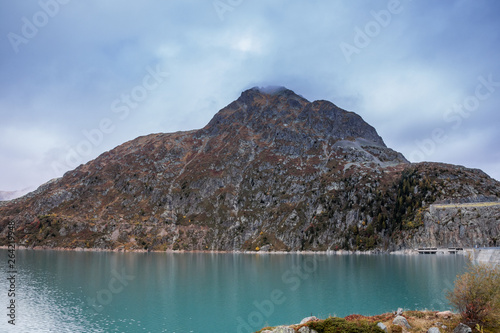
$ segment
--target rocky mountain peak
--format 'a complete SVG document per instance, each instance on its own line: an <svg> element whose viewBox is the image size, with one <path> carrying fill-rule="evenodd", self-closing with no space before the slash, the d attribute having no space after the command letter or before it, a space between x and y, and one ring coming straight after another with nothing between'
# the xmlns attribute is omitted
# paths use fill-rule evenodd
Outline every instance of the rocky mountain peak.
<svg viewBox="0 0 500 333"><path fill-rule="evenodd" d="M358 138L370 141L379 146L386 147L382 139L373 127L368 124L357 114L341 109L331 102L322 100L311 102L285 87L258 88L254 87L243 92L239 98L218 112L202 131L203 134L217 135L222 132L239 132L243 129L264 137L272 141L278 139L286 141L295 141L299 137L307 141L327 140L332 141L346 140L353 141Z"/></svg>
<svg viewBox="0 0 500 333"><path fill-rule="evenodd" d="M254 87L250 89L243 91L238 99L239 102L251 104L254 98L277 99L281 101L291 100L295 100L301 102L309 103L309 101L303 97L297 94L293 91L282 86L270 86L266 87Z"/></svg>

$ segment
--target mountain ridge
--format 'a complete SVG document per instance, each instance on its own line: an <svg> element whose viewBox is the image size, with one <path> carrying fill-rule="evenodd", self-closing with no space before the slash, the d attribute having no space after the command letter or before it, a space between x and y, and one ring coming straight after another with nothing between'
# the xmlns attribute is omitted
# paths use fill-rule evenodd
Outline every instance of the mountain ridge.
<svg viewBox="0 0 500 333"><path fill-rule="evenodd" d="M118 146L22 198L0 205L0 244L6 244L7 223L14 221L17 227L16 235L20 245L73 248L175 250L320 250L342 249L359 250L391 250L426 245L472 246L476 243L497 243L499 209L485 208L471 218L472 224L462 220L463 212L431 212L430 204L442 201L468 201L483 198L500 199L500 184L480 171L439 163L411 164L399 153L387 147L374 128L353 112L342 110L329 101L310 101L283 87L264 93L259 87L243 91L238 99L219 111L205 127L195 130L142 136ZM429 232L437 234L429 239Z"/></svg>

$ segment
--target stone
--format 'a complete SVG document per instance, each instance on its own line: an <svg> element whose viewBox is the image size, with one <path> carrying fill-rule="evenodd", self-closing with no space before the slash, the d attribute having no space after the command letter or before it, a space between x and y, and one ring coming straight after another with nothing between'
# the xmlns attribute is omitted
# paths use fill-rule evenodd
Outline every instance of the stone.
<svg viewBox="0 0 500 333"><path fill-rule="evenodd" d="M314 316L309 316L311 317L307 317L303 319L302 319L299 325L301 325L311 321L317 321L318 319L318 318Z"/></svg>
<svg viewBox="0 0 500 333"><path fill-rule="evenodd" d="M377 326L381 329L386 332L388 332L388 331L387 327L382 323L380 322L376 324L378 325Z"/></svg>
<svg viewBox="0 0 500 333"><path fill-rule="evenodd" d="M453 331L453 333L472 333L472 329L468 326L464 324L460 323Z"/></svg>
<svg viewBox="0 0 500 333"><path fill-rule="evenodd" d="M427 333L440 333L440 332L439 328L435 327L432 327L428 329Z"/></svg>
<svg viewBox="0 0 500 333"><path fill-rule="evenodd" d="M402 308L398 308L397 312L396 310L396 315L399 316L401 316L403 313L403 309Z"/></svg>
<svg viewBox="0 0 500 333"><path fill-rule="evenodd" d="M68 233L66 228L62 227L64 228L62 228L59 230L59 234L64 237L67 236Z"/></svg>
<svg viewBox="0 0 500 333"><path fill-rule="evenodd" d="M296 333L294 329L287 326L279 326L275 328L274 328L272 332L273 333Z"/></svg>
<svg viewBox="0 0 500 333"><path fill-rule="evenodd" d="M444 311L436 313L436 316L440 318L447 319L448 319L452 318L453 314L451 311Z"/></svg>
<svg viewBox="0 0 500 333"><path fill-rule="evenodd" d="M411 327L408 322L406 318L402 316L398 316L393 320L393 324L396 325L406 328L411 329Z"/></svg>
<svg viewBox="0 0 500 333"><path fill-rule="evenodd" d="M302 327L297 331L300 333L318 333L317 331L306 326Z"/></svg>

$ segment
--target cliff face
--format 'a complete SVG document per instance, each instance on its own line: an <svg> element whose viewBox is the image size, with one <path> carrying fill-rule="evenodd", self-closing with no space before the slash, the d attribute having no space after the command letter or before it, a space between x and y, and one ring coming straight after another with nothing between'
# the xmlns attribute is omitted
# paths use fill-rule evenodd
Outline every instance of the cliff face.
<svg viewBox="0 0 500 333"><path fill-rule="evenodd" d="M148 135L123 144L22 198L0 204L0 244L6 244L7 225L11 220L16 223L18 243L27 246L145 249L224 250L266 250L393 249L423 244L435 230L435 215L429 207L433 202L488 201L500 199L500 184L480 171L456 166L432 163L411 164L399 153L387 147L374 128L354 113L345 111L326 101L311 102L284 88L270 93L254 88L242 93L238 99L217 113L206 127L195 131ZM467 237L454 237L457 223L464 225L458 235L467 235L473 227L475 240L490 244L498 235L498 228L490 228L491 221L498 221L498 214L480 215L472 225L456 219L439 225L439 236L434 238L435 242L445 245L466 246Z"/></svg>
<svg viewBox="0 0 500 333"><path fill-rule="evenodd" d="M431 205L429 209L424 212L422 221L423 227L414 232L405 235L405 247L417 248L420 247L453 247L458 246L471 248L476 246L483 247L496 246L500 245L500 203L492 204L478 203L476 204L440 205Z"/></svg>

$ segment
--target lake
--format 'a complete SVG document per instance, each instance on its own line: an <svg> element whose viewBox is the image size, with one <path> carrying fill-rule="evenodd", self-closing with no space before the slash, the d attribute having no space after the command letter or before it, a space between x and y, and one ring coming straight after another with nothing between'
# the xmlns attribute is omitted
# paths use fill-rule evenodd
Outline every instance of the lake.
<svg viewBox="0 0 500 333"><path fill-rule="evenodd" d="M449 309L444 290L452 288L456 275L464 271L467 259L459 255L346 255L300 254L132 253L42 251L16 250L17 274L15 284L15 328L8 323L9 287L6 249L0 252L0 298L4 314L0 318L0 331L7 332L252 332L268 325L293 324L310 315L325 318L330 315L343 316L355 313L366 315L378 314L402 308L443 310Z"/></svg>

